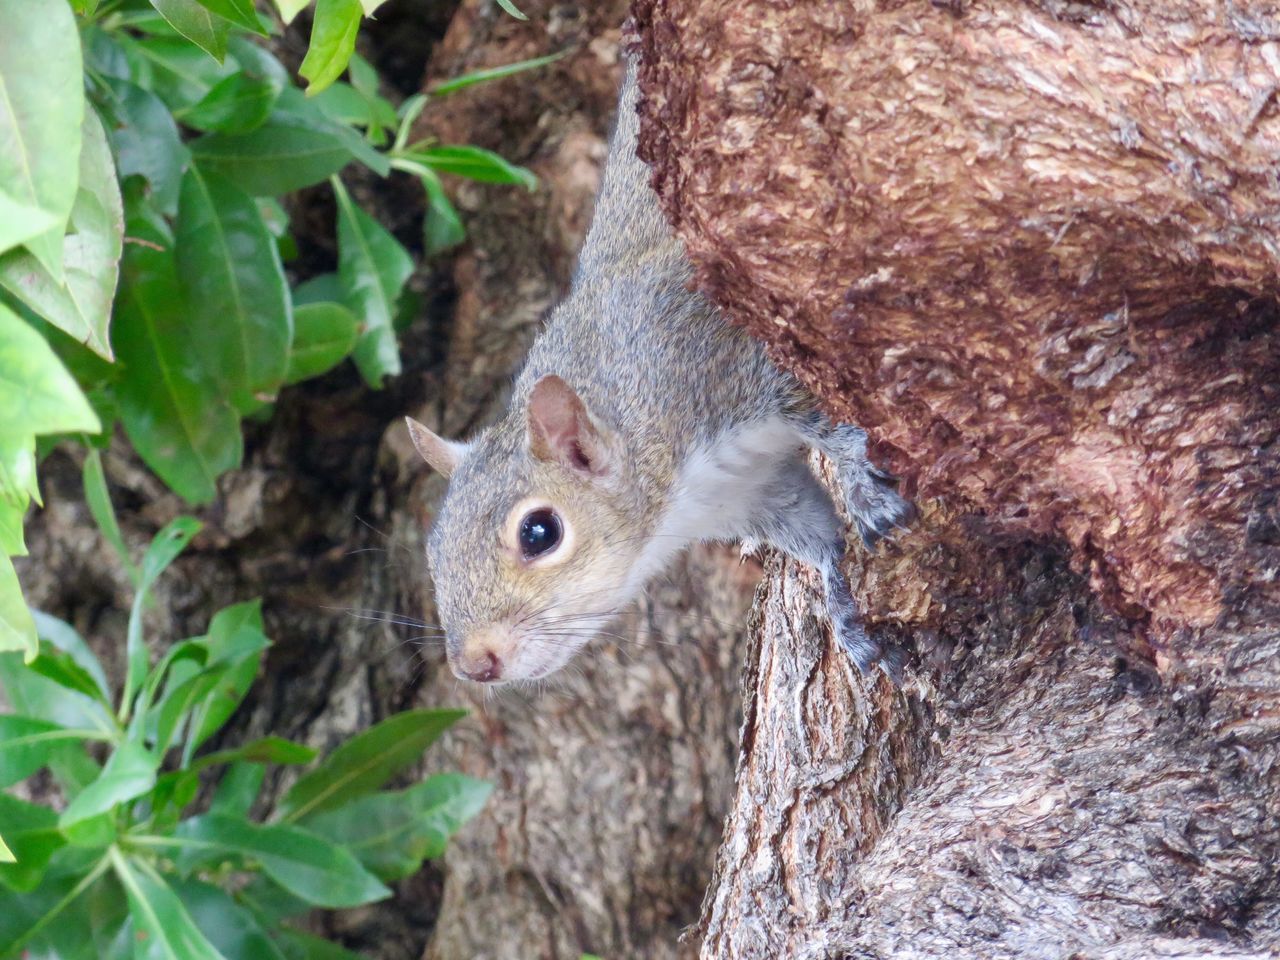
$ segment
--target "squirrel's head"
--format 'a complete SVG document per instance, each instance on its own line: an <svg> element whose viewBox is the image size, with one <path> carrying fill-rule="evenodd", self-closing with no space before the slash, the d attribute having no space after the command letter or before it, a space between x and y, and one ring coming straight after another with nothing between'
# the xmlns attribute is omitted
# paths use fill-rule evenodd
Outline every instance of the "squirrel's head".
<svg viewBox="0 0 1280 960"><path fill-rule="evenodd" d="M644 534L629 490L627 454L615 432L597 418L564 380L553 375L540 378L522 399L518 396L508 417L467 445L444 440L411 419L407 421L416 450L432 467L449 478L448 490L429 536L427 550L450 665L458 677L489 683L542 678L563 666L633 598L639 587L635 560Z"/></svg>

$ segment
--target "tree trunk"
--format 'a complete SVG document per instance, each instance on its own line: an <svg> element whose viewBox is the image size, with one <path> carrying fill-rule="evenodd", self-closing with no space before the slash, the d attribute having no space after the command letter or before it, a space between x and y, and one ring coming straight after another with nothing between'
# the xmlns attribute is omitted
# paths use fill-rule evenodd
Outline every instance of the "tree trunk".
<svg viewBox="0 0 1280 960"><path fill-rule="evenodd" d="M667 213L687 243L703 291L762 339L837 415L869 427L885 459L927 509L917 530L854 570L873 625L914 646L918 661L902 691L855 677L813 616L814 587L803 570L772 563L755 627L735 799L702 917L703 957L1269 956L1280 944L1280 655L1276 481L1280 427L1276 257L1279 250L1280 11L1265 3L769 2L758 0L638 0L635 12L642 58L642 149Z"/></svg>

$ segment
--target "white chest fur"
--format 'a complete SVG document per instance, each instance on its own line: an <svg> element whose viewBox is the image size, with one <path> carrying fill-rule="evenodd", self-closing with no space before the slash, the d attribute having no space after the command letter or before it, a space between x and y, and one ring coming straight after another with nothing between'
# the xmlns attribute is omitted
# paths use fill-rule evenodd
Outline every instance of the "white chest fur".
<svg viewBox="0 0 1280 960"><path fill-rule="evenodd" d="M764 506L765 493L776 480L779 471L805 443L789 422L777 417L742 425L717 437L713 442L693 449L682 466L662 520L635 565L633 579L637 589L665 568L674 555L692 543L709 540L736 540L748 535L760 509Z"/></svg>

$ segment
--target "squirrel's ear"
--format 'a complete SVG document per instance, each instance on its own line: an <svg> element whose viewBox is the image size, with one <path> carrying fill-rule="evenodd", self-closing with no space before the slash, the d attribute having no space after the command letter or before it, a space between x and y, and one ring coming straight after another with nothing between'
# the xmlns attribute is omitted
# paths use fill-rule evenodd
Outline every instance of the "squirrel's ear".
<svg viewBox="0 0 1280 960"><path fill-rule="evenodd" d="M539 459L558 463L578 473L598 477L609 473L608 445L600 430L593 421L583 401L563 379L554 375L547 375L538 380L533 387L528 400L528 441L530 453Z"/></svg>
<svg viewBox="0 0 1280 960"><path fill-rule="evenodd" d="M447 478L453 473L468 449L468 444L445 440L412 418L405 418L409 434L415 448L421 457L435 470Z"/></svg>

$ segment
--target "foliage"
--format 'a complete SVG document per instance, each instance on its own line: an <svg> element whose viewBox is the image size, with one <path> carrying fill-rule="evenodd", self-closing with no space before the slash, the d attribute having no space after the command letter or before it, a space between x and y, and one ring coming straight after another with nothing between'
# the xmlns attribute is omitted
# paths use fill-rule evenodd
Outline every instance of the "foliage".
<svg viewBox="0 0 1280 960"><path fill-rule="evenodd" d="M40 501L36 478L37 453L68 434L104 446L118 423L143 460L174 491L195 505L214 499L218 478L242 461L241 419L264 416L283 387L325 373L349 356L371 388L401 371L396 335L414 262L411 252L360 205L337 176L352 163L380 176L406 172L421 181L427 213L420 250L430 256L463 241L463 225L442 187L441 174L533 188L532 174L483 149L409 140L426 98L416 95L398 109L381 94L377 72L354 52L356 31L381 0L316 0L301 89L269 49L269 40L311 4L306 0L277 0L269 18L253 0L42 0L34 12L26 0L0 0L0 104L0 160L0 625L0 650L37 651L37 635L10 558L25 555L22 522L31 500ZM284 266L296 249L283 199L298 189L330 183L338 201L338 272L296 283ZM455 79L431 96L547 63L544 58ZM99 463L86 480L89 492L106 490Z"/></svg>
<svg viewBox="0 0 1280 960"><path fill-rule="evenodd" d="M388 897L387 883L416 873L425 858L440 857L451 834L483 805L490 785L456 774L435 775L406 790L384 791L386 783L409 767L463 711L421 710L396 715L347 741L298 778L270 822L250 816L268 764L310 765L317 755L311 748L275 736L201 755L198 751L226 722L248 691L268 643L258 602L236 604L213 615L206 634L174 644L153 665L142 640L141 613L152 585L200 529L197 521L181 517L159 532L140 565L136 598L127 626L122 685L113 692L102 663L69 624L38 614L39 650L28 666L17 652L0 655L0 682L17 714L0 716L0 787L8 787L47 768L68 801L61 813L0 792L0 814L10 855L0 869L0 948L0 957L53 956L65 959L152 956L189 960L350 956L335 946L306 936L288 922L315 907L351 907ZM196 797L216 777L211 802L203 810ZM94 759L93 743L107 746L105 762Z"/></svg>
<svg viewBox="0 0 1280 960"><path fill-rule="evenodd" d="M269 48L308 0L233 0L38 0L0 0L0 411L0 679L17 714L0 717L0 790L47 768L67 801L60 814L0 792L0 952L95 957L333 956L336 949L280 923L308 907L362 904L386 894L382 883L417 868L482 801L487 787L459 777L438 777L403 792L378 792L458 715L448 712L406 714L351 740L297 782L275 823L248 818L266 763L308 763L311 751L275 737L197 758L246 693L267 643L256 605L242 604L215 615L206 636L176 644L153 666L142 636L141 613L152 585L198 529L193 519L167 526L136 568L112 512L99 453L119 425L143 461L173 490L194 505L212 501L219 477L242 461L241 420L266 416L281 389L351 360L372 389L401 370L397 341L415 256L363 207L338 177L353 163L382 178L399 171L421 182L427 212L419 252L430 257L464 240L464 228L443 187L442 174L533 189L533 175L485 149L409 139L427 98L546 64L546 57L459 77L396 106L382 95L378 74L354 50L359 25L383 0L315 0L300 87ZM69 626L27 609L12 559L27 554L22 525L32 499L38 504L37 457L65 438L83 443L85 501L137 588L126 637L126 662L119 690L113 691L97 658ZM337 272L300 281L286 267L297 248L288 223L289 193L327 183L336 197ZM190 814L200 783L223 771L209 812Z"/></svg>

